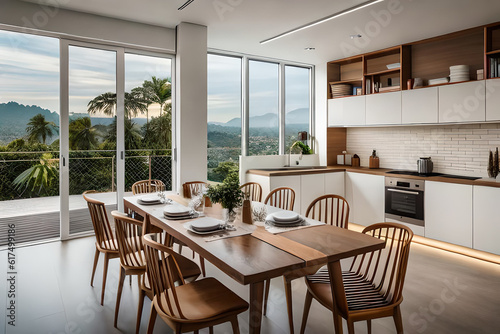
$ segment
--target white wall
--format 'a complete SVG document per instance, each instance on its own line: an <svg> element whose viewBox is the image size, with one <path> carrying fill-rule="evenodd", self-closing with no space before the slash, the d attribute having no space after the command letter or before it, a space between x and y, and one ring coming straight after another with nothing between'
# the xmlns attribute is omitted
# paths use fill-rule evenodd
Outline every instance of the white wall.
<svg viewBox="0 0 500 334"><path fill-rule="evenodd" d="M434 163L434 172L487 177L487 169L489 152L500 146L500 123L494 124L482 124L396 127L354 128L347 128L347 149L349 153L360 155L361 166L368 166L368 159L373 149L377 150L380 160L380 168L387 168L417 170L417 158L430 156Z"/></svg>
<svg viewBox="0 0 500 334"><path fill-rule="evenodd" d="M69 35L72 37L77 36L92 40L94 42L103 41L124 43L133 46L139 46L169 52L175 52L175 30L156 26L149 25L67 10L54 7L48 7L17 0L1 0L0 23L30 30L34 29L54 33L59 36Z"/></svg>
<svg viewBox="0 0 500 334"><path fill-rule="evenodd" d="M176 164L178 179L177 190L182 192L181 185L186 181L206 181L207 175L207 27L189 23L182 23L177 26L176 82L175 87L176 98L175 102L177 159Z"/></svg>

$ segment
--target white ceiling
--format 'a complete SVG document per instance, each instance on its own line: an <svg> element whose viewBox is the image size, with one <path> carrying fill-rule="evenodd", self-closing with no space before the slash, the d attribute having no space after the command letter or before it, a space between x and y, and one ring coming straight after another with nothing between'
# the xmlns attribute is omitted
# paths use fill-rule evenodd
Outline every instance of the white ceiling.
<svg viewBox="0 0 500 334"><path fill-rule="evenodd" d="M181 22L197 23L208 27L208 42L209 48L316 64L349 56L349 50L357 54L406 43L500 20L500 0L387 0L263 45L259 42L294 28L330 15L366 1L367 0L196 0L181 12L176 9L186 0L65 0L57 2L62 8L132 21L173 28ZM54 0L24 0L37 3L54 3ZM359 33L363 35L361 39L353 40L348 36ZM314 47L316 51L304 51L305 47ZM373 13L389 13L378 18Z"/></svg>

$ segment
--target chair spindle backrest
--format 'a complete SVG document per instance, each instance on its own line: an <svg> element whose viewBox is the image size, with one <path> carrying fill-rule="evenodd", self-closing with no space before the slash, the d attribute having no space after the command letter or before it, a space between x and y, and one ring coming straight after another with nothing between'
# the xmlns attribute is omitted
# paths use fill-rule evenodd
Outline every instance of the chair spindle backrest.
<svg viewBox="0 0 500 334"><path fill-rule="evenodd" d="M90 215L93 226L97 244L103 249L112 249L116 250L118 246L116 242L114 234L108 219L108 217L104 203L87 196L87 194L92 192L88 191L82 194L88 205Z"/></svg>
<svg viewBox="0 0 500 334"><path fill-rule="evenodd" d="M280 187L271 191L267 196L263 204L268 204L275 207L285 210L293 211L295 198L295 192L292 188L286 187Z"/></svg>
<svg viewBox="0 0 500 334"><path fill-rule="evenodd" d="M197 194L203 191L203 187L207 187L207 183L202 181L193 181L191 182L187 182L183 184L183 196L186 198L191 198L193 194Z"/></svg>
<svg viewBox="0 0 500 334"><path fill-rule="evenodd" d="M351 266L350 271L361 275L375 286L379 292L383 294L386 299L395 302L402 298L402 293L408 260L411 241L413 237L413 232L408 227L395 223L380 223L366 227L362 232L380 239L385 240L386 244L383 249L355 257Z"/></svg>
<svg viewBox="0 0 500 334"><path fill-rule="evenodd" d="M306 217L321 221L327 224L343 228L348 228L348 223L350 208L348 202L343 197L338 195L328 194L319 197L312 201L306 211Z"/></svg>
<svg viewBox="0 0 500 334"><path fill-rule="evenodd" d="M146 269L154 294L157 298L158 305L165 313L180 319L185 319L181 308L181 304L176 291L176 281L181 285L185 284L183 277L178 264L173 255L173 249L166 246L161 243L155 241L156 234L146 234L143 238L145 248L146 262ZM163 292L165 296L165 299L157 297Z"/></svg>
<svg viewBox="0 0 500 334"><path fill-rule="evenodd" d="M164 191L165 189L165 184L160 180L150 179L152 180L144 180L135 182L132 186L132 191L134 195L138 194L149 193L160 191Z"/></svg>
<svg viewBox="0 0 500 334"><path fill-rule="evenodd" d="M115 224L116 236L121 264L127 268L132 268L143 267L145 264L145 259L142 251L144 250L142 238L143 222L130 218L126 215L117 211L113 211L112 214Z"/></svg>
<svg viewBox="0 0 500 334"><path fill-rule="evenodd" d="M247 198L251 201L254 201L261 202L262 198L262 188L259 183L253 182L248 182L240 186L240 188L244 194L245 198Z"/></svg>

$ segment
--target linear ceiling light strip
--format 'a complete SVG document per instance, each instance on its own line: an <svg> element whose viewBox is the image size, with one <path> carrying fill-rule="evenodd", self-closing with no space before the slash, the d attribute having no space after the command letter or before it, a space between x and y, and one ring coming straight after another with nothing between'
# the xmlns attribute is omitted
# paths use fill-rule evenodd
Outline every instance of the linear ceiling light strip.
<svg viewBox="0 0 500 334"><path fill-rule="evenodd" d="M356 11L374 4L385 0L371 0L358 5L357 5L323 18L304 25L293 29L278 35L262 41L261 40L260 44L264 44L270 42L297 32L311 27L328 21L346 14Z"/></svg>
<svg viewBox="0 0 500 334"><path fill-rule="evenodd" d="M186 1L183 5L178 8L178 10L183 10L185 8L195 0L189 0L187 1Z"/></svg>

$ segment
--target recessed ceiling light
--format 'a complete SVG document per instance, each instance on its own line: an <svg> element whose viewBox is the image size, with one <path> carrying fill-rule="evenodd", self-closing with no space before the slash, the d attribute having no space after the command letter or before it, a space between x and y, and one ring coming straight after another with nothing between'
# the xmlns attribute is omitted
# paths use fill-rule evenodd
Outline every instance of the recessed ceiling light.
<svg viewBox="0 0 500 334"><path fill-rule="evenodd" d="M307 47L305 48L304 49L304 50L309 51L313 51L316 49L313 47Z"/></svg>
<svg viewBox="0 0 500 334"><path fill-rule="evenodd" d="M354 34L349 36L351 37L349 38L353 39L357 38L361 38L363 36L360 34Z"/></svg>
<svg viewBox="0 0 500 334"><path fill-rule="evenodd" d="M311 27L328 21L341 16L358 10L369 6L379 2L384 1L385 0L370 0L349 8L331 15L323 18L298 27L260 42L260 44L264 44L275 40L289 35L294 33Z"/></svg>

